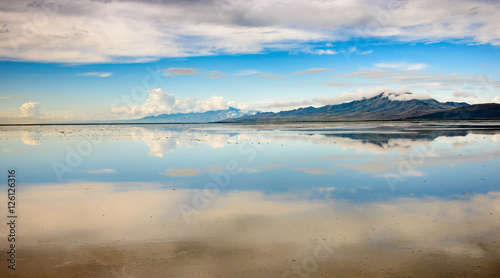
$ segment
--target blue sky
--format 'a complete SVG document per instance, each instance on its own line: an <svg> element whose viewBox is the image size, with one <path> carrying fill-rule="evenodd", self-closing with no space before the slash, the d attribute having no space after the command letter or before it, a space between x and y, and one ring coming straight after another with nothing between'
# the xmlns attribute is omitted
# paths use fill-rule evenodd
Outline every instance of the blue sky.
<svg viewBox="0 0 500 278"><path fill-rule="evenodd" d="M166 113L201 112L234 106L245 110L280 111L306 106L320 106L359 99L387 91L410 91L418 98L435 98L441 101L500 102L500 23L498 19L500 4L494 1L331 1L325 0L243 1L239 0L191 1L86 1L48 0L44 1L1 1L0 6L0 89L0 123L19 123L126 119Z"/></svg>

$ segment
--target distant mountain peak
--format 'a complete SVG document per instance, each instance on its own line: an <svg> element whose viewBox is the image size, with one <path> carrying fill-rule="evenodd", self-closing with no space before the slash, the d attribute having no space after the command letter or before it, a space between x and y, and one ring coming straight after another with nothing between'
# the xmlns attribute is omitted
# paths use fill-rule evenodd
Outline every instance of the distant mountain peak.
<svg viewBox="0 0 500 278"><path fill-rule="evenodd" d="M372 99L379 98L377 99L385 98L391 100L399 100L396 98L400 98L404 96L413 96L414 94L410 92L384 92L372 97L363 97L362 100Z"/></svg>
<svg viewBox="0 0 500 278"><path fill-rule="evenodd" d="M370 98L333 105L328 105L316 108L312 107L301 108L288 111L282 111L277 113L269 112L252 115L246 115L239 118L227 119L223 121L230 122L276 122L299 121L329 121L374 120L393 120L404 119L437 112L449 110L463 106L468 106L468 103L461 103L451 102L443 103L431 98L427 95L413 94L410 92L384 92Z"/></svg>

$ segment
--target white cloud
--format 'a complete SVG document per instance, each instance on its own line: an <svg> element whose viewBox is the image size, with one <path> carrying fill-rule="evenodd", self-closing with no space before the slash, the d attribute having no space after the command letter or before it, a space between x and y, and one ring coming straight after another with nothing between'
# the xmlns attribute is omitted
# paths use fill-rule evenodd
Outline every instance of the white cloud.
<svg viewBox="0 0 500 278"><path fill-rule="evenodd" d="M359 55L365 55L370 54L374 51L372 50L369 50L360 52L356 53Z"/></svg>
<svg viewBox="0 0 500 278"><path fill-rule="evenodd" d="M384 93L392 100L399 100L422 99L429 99L430 96L423 94L403 94L411 91L407 87L403 86L395 90L389 87L378 87L366 89L359 88L352 92L348 92L344 91L339 96L331 97L313 98L314 102L319 104L326 105L338 104L340 103L358 100L362 100L364 98L371 98L380 94Z"/></svg>
<svg viewBox="0 0 500 278"><path fill-rule="evenodd" d="M308 43L326 41L347 41L354 38L387 38L398 41L429 42L448 40L461 40L467 43L500 45L498 18L500 3L493 1L444 0L438 2L429 0L396 2L396 7L388 10L386 2L365 0L351 1L303 1L299 0L239 1L216 0L212 1L192 0L187 4L183 1L52 1L40 2L36 5L27 6L25 1L5 0L0 2L0 16L3 28L0 34L0 58L13 60L78 63L118 62L140 62L151 61L161 57L177 57L250 53L258 53L268 50L311 51ZM323 54L335 54L334 50L318 50ZM355 54L370 54L367 50Z"/></svg>
<svg viewBox="0 0 500 278"><path fill-rule="evenodd" d="M375 63L374 66L378 68L386 68L395 69L414 70L420 70L426 68L427 66L426 64L420 63L409 64L403 63Z"/></svg>
<svg viewBox="0 0 500 278"><path fill-rule="evenodd" d="M402 66L402 64L386 63L378 63L374 64L375 67L386 68L401 68Z"/></svg>
<svg viewBox="0 0 500 278"><path fill-rule="evenodd" d="M333 55L338 54L338 52L333 50L325 50L319 49L321 50L317 50L315 53L315 54L322 55Z"/></svg>
<svg viewBox="0 0 500 278"><path fill-rule="evenodd" d="M406 70L419 70L423 69L427 67L427 65L425 64L419 63L421 64L412 64L406 65Z"/></svg>
<svg viewBox="0 0 500 278"><path fill-rule="evenodd" d="M112 108L112 113L124 113L135 116L142 116L140 117L163 114L186 113L205 112L215 110L220 110L227 109L231 106L235 107L239 106L235 103L226 101L223 97L213 96L211 98L203 100L199 100L189 97L185 99L177 98L173 95L162 91L159 87L158 89L148 90L149 98L141 105L121 106Z"/></svg>
<svg viewBox="0 0 500 278"><path fill-rule="evenodd" d="M89 72L80 74L78 75L82 76L90 76L103 77L107 77L112 76L113 73L111 72Z"/></svg>
<svg viewBox="0 0 500 278"><path fill-rule="evenodd" d="M335 69L321 68L311 68L303 71L294 72L294 74L306 74L321 73L325 71L329 70L331 71Z"/></svg>
<svg viewBox="0 0 500 278"><path fill-rule="evenodd" d="M370 54L374 51L372 50L368 50L362 51L356 46L350 46L352 47L342 48L341 51L342 53L347 56L354 54L359 55L365 55Z"/></svg>
<svg viewBox="0 0 500 278"><path fill-rule="evenodd" d="M394 101L406 101L414 99L424 100L427 99L431 99L432 97L427 94L414 94L396 93L397 94L391 93L384 93L384 96L387 96L389 100Z"/></svg>
<svg viewBox="0 0 500 278"><path fill-rule="evenodd" d="M459 86L469 86L471 90L472 90L489 94L493 94L496 88L500 88L500 82L484 76L478 76L462 74L427 73L399 70L371 69L373 70L364 70L333 77L336 78L342 78L343 82L347 78L351 78L362 77L366 79L375 80L381 85L393 84L402 85L414 88L436 88L447 89ZM375 83L370 83L368 85L372 85Z"/></svg>
<svg viewBox="0 0 500 278"><path fill-rule="evenodd" d="M281 75L273 74L260 74L261 77L268 78L279 78L283 77Z"/></svg>
<svg viewBox="0 0 500 278"><path fill-rule="evenodd" d="M159 70L158 72L163 72L164 77L165 76L184 75L195 75L199 73L193 68L175 68L171 67L171 68Z"/></svg>
<svg viewBox="0 0 500 278"><path fill-rule="evenodd" d="M21 105L20 109L22 113L25 117L39 117L41 116L40 109L40 104L37 102L28 102Z"/></svg>
<svg viewBox="0 0 500 278"><path fill-rule="evenodd" d="M236 72L238 73L232 74L235 76L247 76L251 75L260 74L260 71L251 69L247 69L249 70L243 70Z"/></svg>

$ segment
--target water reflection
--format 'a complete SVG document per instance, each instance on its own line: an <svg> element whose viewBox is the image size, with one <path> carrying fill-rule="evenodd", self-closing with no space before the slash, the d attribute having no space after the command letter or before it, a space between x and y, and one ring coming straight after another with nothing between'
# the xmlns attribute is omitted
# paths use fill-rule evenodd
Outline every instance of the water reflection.
<svg viewBox="0 0 500 278"><path fill-rule="evenodd" d="M495 122L465 123L357 123L257 125L56 126L0 127L1 169L16 168L23 186L20 192L20 218L22 222L22 252L19 276L67 276L78 271L82 276L135 277L329 277L454 277L460 273L469 276L495 277L499 269L500 248L497 243L500 233L500 125ZM6 226L2 224L0 234L5 249ZM322 261L316 255L318 246L322 246Z"/></svg>
<svg viewBox="0 0 500 278"><path fill-rule="evenodd" d="M334 187L331 196L335 197L357 199L352 193L364 194L364 198L379 198L385 195L400 194L409 197L415 194L447 196L458 195L464 192L486 193L497 188L496 182L499 178L496 170L500 156L499 137L499 125L494 122L478 122L474 123L391 123L255 125L162 125L140 126L82 126L4 127L0 129L1 149L7 159L1 162L4 167L11 165L23 165L26 182L36 183L79 181L83 180L109 182L123 181L136 182L155 182L187 188L201 188L212 180L209 174L223 171L229 161L235 161L241 168L241 174L233 178L229 190L261 190L267 192L303 190L307 188L317 192L324 188ZM371 192L365 191L358 188L370 188Z"/></svg>
<svg viewBox="0 0 500 278"><path fill-rule="evenodd" d="M178 205L190 201L192 191L165 189L159 184L147 183L139 187L134 183L74 183L32 186L23 192L23 247L30 254L50 254L60 268L55 270L77 268L83 261L101 275L123 270L127 273L150 273L166 264L177 264L183 271L172 273L174 277L185 277L186 273L198 273L191 263L199 264L225 277L235 277L225 273L227 265L234 263L247 269L246 274L269 275L282 273L312 255L318 239L324 239L333 252L310 277L318 277L326 272L339 273L339 263L346 261L352 265L347 268L367 271L376 267L375 274L380 274L379 268L389 266L396 273L414 273L415 269L409 265L423 257L431 256L449 272L464 271L469 267L460 263L472 260L483 269L474 269L480 276L499 268L500 248L497 243L500 227L500 191L473 195L454 200L433 197L411 198L396 198L383 202L367 202L362 205L345 200L312 200L291 194L266 194L256 191L233 191L210 200L209 205L194 216L188 225L180 216ZM145 265L130 265L120 258L135 258L150 262ZM32 273L26 266L34 265L34 261L26 261L21 272ZM156 247L148 247L149 253L140 248L154 242ZM76 254L68 257L61 255L62 250L68 254ZM419 265L414 267L424 268L430 265ZM233 255L225 256L222 250Z"/></svg>

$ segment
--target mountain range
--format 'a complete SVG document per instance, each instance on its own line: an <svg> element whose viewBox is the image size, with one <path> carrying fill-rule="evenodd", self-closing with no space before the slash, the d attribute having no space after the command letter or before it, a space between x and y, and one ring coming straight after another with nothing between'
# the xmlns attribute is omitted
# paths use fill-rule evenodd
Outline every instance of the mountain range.
<svg viewBox="0 0 500 278"><path fill-rule="evenodd" d="M410 92L404 93L382 93L370 98L333 105L328 105L316 108L311 106L287 111L273 112L243 111L233 107L223 110L208 111L201 113L187 113L165 114L150 116L139 119L125 121L135 123L206 123L213 122L236 123L269 122L300 122L323 121L356 121L379 120L465 120L488 119L500 119L500 104L479 104L473 105L463 102L440 102L434 99L417 99Z"/></svg>
<svg viewBox="0 0 500 278"><path fill-rule="evenodd" d="M243 112L242 110L232 107L228 107L230 108L224 110L220 110L208 111L200 113L184 113L166 114L162 114L154 116L150 116L146 117L140 119L132 120L132 122L137 123L202 123L215 122L227 119L236 118L243 116L247 114L254 114L258 111L251 111ZM130 123L130 120L126 121Z"/></svg>
<svg viewBox="0 0 500 278"><path fill-rule="evenodd" d="M410 99L413 97L411 93L407 92L402 94L390 93L382 93L374 97L335 105L328 105L316 108L312 107L301 108L289 111L257 113L250 115L246 115L238 118L226 119L221 122L297 122L320 121L354 121L377 120L398 120L421 119L431 120L448 119L500 119L500 104L490 104L470 105L464 102L440 102L434 99Z"/></svg>

